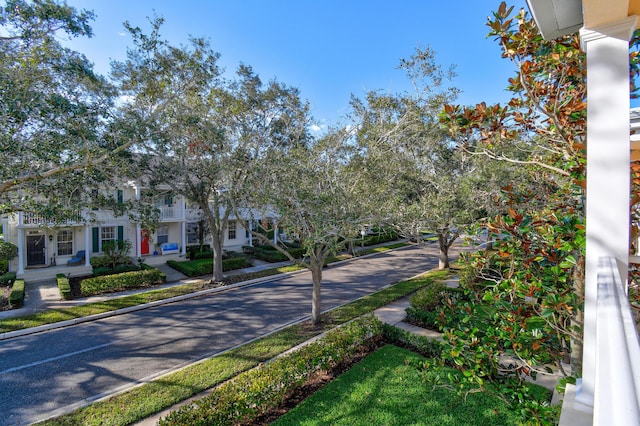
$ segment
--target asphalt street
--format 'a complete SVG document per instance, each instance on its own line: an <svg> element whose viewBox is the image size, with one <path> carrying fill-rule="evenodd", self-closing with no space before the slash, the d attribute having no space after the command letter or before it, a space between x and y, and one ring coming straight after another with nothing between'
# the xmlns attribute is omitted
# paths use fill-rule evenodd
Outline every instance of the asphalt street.
<svg viewBox="0 0 640 426"><path fill-rule="evenodd" d="M68 327L6 340L0 343L0 425L19 425L28 424L69 411L86 403L149 380L203 358L211 356L310 316L311 308L311 275L306 271L254 285L247 286ZM414 246L328 267L323 273L322 310L327 310L372 293L386 286L431 269L437 266L437 251L433 244L421 247Z"/></svg>

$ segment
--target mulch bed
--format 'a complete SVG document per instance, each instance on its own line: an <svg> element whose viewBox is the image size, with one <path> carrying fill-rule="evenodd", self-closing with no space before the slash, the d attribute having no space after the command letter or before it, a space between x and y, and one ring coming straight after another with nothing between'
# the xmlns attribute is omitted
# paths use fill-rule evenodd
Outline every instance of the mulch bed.
<svg viewBox="0 0 640 426"><path fill-rule="evenodd" d="M333 366L329 371L320 371L312 374L305 384L289 393L280 405L267 411L256 418L245 424L245 426L254 425L268 425L295 407L318 390L341 374L349 370L362 359L382 346L381 341L374 344L361 347L359 352L350 358Z"/></svg>
<svg viewBox="0 0 640 426"><path fill-rule="evenodd" d="M11 291L11 287L7 286L0 286L0 311L4 311L12 309L11 308L9 304L9 298Z"/></svg>

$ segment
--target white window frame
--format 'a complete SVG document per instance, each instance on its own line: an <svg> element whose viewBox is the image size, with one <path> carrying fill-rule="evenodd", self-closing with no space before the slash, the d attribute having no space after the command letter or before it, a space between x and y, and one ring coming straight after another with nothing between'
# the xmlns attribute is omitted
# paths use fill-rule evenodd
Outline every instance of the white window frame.
<svg viewBox="0 0 640 426"><path fill-rule="evenodd" d="M228 240L236 240L237 238L237 222L235 221L229 221L227 227L227 234Z"/></svg>
<svg viewBox="0 0 640 426"><path fill-rule="evenodd" d="M72 229L62 229L57 232L56 239L56 250L58 256L73 255L73 234L74 234Z"/></svg>

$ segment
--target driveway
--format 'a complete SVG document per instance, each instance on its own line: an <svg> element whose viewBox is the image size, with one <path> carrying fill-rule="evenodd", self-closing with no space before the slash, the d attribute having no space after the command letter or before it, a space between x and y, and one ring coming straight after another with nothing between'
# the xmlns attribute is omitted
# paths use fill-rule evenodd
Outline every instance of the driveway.
<svg viewBox="0 0 640 426"><path fill-rule="evenodd" d="M164 305L55 330L21 337L0 342L0 405L2 412L0 425L27 424L69 411L86 403L117 392L266 334L310 316L312 287L310 274L305 272L286 276L262 283ZM407 248L331 266L323 272L322 311L327 310L375 292L381 288L431 269L437 266L437 249L433 244L421 247L411 246Z"/></svg>

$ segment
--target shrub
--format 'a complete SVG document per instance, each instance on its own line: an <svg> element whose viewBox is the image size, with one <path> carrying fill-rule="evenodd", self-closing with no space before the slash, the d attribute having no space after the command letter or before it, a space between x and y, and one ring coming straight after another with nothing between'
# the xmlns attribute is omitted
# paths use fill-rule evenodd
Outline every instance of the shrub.
<svg viewBox="0 0 640 426"><path fill-rule="evenodd" d="M186 255L187 259L191 259L192 260L201 258L205 258L207 255L212 258L212 251L210 245L202 245L202 251L200 245L196 245L192 246L186 246Z"/></svg>
<svg viewBox="0 0 640 426"><path fill-rule="evenodd" d="M16 279L16 273L14 272L7 272L0 275L0 285L3 286L9 286L13 284Z"/></svg>
<svg viewBox="0 0 640 426"><path fill-rule="evenodd" d="M427 337L418 335L384 323L382 327L384 340L389 343L391 343L401 347L405 347L428 358L440 358L442 352L444 348L444 344L442 341Z"/></svg>
<svg viewBox="0 0 640 426"><path fill-rule="evenodd" d="M112 275L108 275L85 279L80 283L82 295L90 295L123 290L142 287L151 285L161 283L166 281L166 274L163 273L156 269L148 269Z"/></svg>
<svg viewBox="0 0 640 426"><path fill-rule="evenodd" d="M106 256L96 256L90 258L90 263L91 265L94 269L104 267L109 267L110 265L110 259Z"/></svg>
<svg viewBox="0 0 640 426"><path fill-rule="evenodd" d="M17 279L13 284L11 292L9 298L9 304L13 307L18 307L22 306L24 299L24 294L25 284L23 279Z"/></svg>
<svg viewBox="0 0 640 426"><path fill-rule="evenodd" d="M137 271L141 269L139 266L131 264L121 264L117 266L116 267L114 272L117 274L127 272Z"/></svg>
<svg viewBox="0 0 640 426"><path fill-rule="evenodd" d="M410 299L411 306L415 309L428 312L429 311L433 311L442 305L442 302L446 296L446 290L447 288L445 284L441 282L433 282L433 283L417 291Z"/></svg>
<svg viewBox="0 0 640 426"><path fill-rule="evenodd" d="M7 272L8 270L8 265L9 261L4 259L0 259L0 274L3 274Z"/></svg>
<svg viewBox="0 0 640 426"><path fill-rule="evenodd" d="M167 261L168 265L173 268L190 277L200 276L210 274L213 272L213 259L197 259L199 260L183 261L179 261L171 260ZM252 263L247 259L243 257L228 259L222 261L223 271L227 271L252 266Z"/></svg>
<svg viewBox="0 0 640 426"><path fill-rule="evenodd" d="M113 263L113 258L108 256L96 256L90 258L90 263L93 268L107 267L112 268ZM131 260L129 257L122 255L117 258L116 265L128 264L132 264Z"/></svg>
<svg viewBox="0 0 640 426"><path fill-rule="evenodd" d="M71 287L68 278L63 274L57 274L56 279L59 290L61 297L65 300L69 300L72 296L71 291Z"/></svg>
<svg viewBox="0 0 640 426"><path fill-rule="evenodd" d="M313 372L327 368L356 354L363 345L375 345L382 335L382 324L372 315L328 332L325 337L239 375L233 379L213 389L211 393L194 404L185 406L173 412L159 421L159 425L210 424L222 425L233 424L247 424L258 415L282 402L285 396L295 389L303 385Z"/></svg>
<svg viewBox="0 0 640 426"><path fill-rule="evenodd" d="M113 269L109 266L100 266L98 267L94 267L93 272L94 277L109 275L113 275Z"/></svg>
<svg viewBox="0 0 640 426"><path fill-rule="evenodd" d="M394 232L387 232L383 233L367 236L363 239L355 240L354 241L357 245L361 244L365 246L373 245L397 240L398 238L398 234Z"/></svg>

